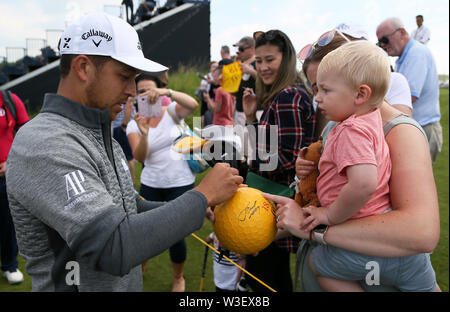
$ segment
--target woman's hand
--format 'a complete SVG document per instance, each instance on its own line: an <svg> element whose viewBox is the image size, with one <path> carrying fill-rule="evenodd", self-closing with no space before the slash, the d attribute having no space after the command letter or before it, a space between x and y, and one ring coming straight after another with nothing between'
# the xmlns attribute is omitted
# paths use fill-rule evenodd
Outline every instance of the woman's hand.
<svg viewBox="0 0 450 312"><path fill-rule="evenodd" d="M252 88L245 88L244 92L243 93L243 100L242 98L244 114L245 112L247 122L253 122L257 121L256 115L257 105L256 96Z"/></svg>
<svg viewBox="0 0 450 312"><path fill-rule="evenodd" d="M296 174L298 178L302 179L307 177L312 171L316 169L316 166L313 161L306 160L302 157L304 157L304 149L300 150L300 153L296 160L295 166L296 170Z"/></svg>
<svg viewBox="0 0 450 312"><path fill-rule="evenodd" d="M160 89L156 88L154 89L150 89L143 95L147 95L148 97L148 102L150 105L155 104L160 96L164 95L163 89Z"/></svg>
<svg viewBox="0 0 450 312"><path fill-rule="evenodd" d="M286 230L293 235L305 239L309 239L309 233L301 229L300 226L304 219L304 215L300 206L292 199L286 197L280 196L265 193L261 193L265 198L273 201L277 203L277 209L276 213L277 217L277 227L282 230Z"/></svg>
<svg viewBox="0 0 450 312"><path fill-rule="evenodd" d="M148 119L150 118L141 116L137 112L133 120L135 120L142 135L143 136L148 136L148 132L149 128Z"/></svg>

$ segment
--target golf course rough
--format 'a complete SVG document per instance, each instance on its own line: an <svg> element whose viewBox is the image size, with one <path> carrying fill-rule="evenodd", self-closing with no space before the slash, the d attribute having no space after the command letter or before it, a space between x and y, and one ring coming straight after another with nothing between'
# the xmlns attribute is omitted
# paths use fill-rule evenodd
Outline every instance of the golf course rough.
<svg viewBox="0 0 450 312"><path fill-rule="evenodd" d="M275 212L276 208L274 203L264 198L259 190L248 187L240 187L234 196L227 201L215 207L214 212L215 217L214 230L217 237L222 247L242 255L253 254L260 251L268 246L273 240L277 231Z"/></svg>

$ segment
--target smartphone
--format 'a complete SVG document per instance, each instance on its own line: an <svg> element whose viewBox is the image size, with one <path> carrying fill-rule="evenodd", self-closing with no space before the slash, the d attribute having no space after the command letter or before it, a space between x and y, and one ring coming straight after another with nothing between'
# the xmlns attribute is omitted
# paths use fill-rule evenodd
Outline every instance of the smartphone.
<svg viewBox="0 0 450 312"><path fill-rule="evenodd" d="M152 104L148 103L148 96L137 96L138 110L139 115L140 115L144 117L161 117L162 113L162 98L158 96L156 103Z"/></svg>
<svg viewBox="0 0 450 312"><path fill-rule="evenodd" d="M138 106L138 108L137 110L140 116L146 117L150 117L149 115L150 111L150 107L149 109L150 104L148 102L148 96L137 96L136 98Z"/></svg>
<svg viewBox="0 0 450 312"><path fill-rule="evenodd" d="M154 104L150 104L150 110L149 117L154 117L158 118L162 116L162 97L158 97L158 98Z"/></svg>

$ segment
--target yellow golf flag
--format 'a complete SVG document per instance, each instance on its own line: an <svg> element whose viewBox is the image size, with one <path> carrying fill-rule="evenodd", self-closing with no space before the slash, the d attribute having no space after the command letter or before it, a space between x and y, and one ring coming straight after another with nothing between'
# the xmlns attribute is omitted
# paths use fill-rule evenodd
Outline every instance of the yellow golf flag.
<svg viewBox="0 0 450 312"><path fill-rule="evenodd" d="M223 67L222 76L222 84L223 82L222 89L225 91L231 93L237 92L239 88L242 77L242 71L239 62L235 62L228 65L224 65Z"/></svg>

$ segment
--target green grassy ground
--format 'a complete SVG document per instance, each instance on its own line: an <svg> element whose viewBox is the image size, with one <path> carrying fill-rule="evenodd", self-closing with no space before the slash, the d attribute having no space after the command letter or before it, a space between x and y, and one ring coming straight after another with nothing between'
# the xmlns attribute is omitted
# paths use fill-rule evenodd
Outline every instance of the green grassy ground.
<svg viewBox="0 0 450 312"><path fill-rule="evenodd" d="M431 255L432 263L436 273L438 283L443 291L449 291L449 89L440 89L440 106L442 118L440 122L443 128L443 138L444 140L441 153L438 156L433 168L438 194L440 213L441 233L440 240L436 249Z"/></svg>
<svg viewBox="0 0 450 312"><path fill-rule="evenodd" d="M441 89L441 109L442 117L441 122L444 132L444 141L443 150L439 155L434 167L434 173L438 191L441 217L441 237L437 247L431 256L432 262L436 272L438 283L443 291L449 291L449 244L448 240L449 226L449 141L449 89ZM170 291L172 282L172 269L168 250L147 262L147 273L144 277L144 291L159 292ZM205 246L192 236L188 236L186 240L187 246L187 259L184 272L186 279L186 291L195 292L199 291ZM193 96L195 89L199 86L200 80L195 74L195 70L184 70L179 73L170 76L169 87L178 90L186 92ZM25 274L25 281L20 285L12 286L8 285L5 279L0 277L0 291L14 292L12 291L27 292L31 290L31 284L30 277ZM214 291L215 287L213 282L212 259L211 251L209 251L203 291ZM204 239L213 230L210 222L205 220L204 225L195 234ZM25 273L25 260L19 257L19 268ZM138 181L141 169L140 165L136 163L136 181ZM197 175L196 184L200 181L206 173ZM194 112L194 116L200 116L200 107ZM294 269L294 254L291 258L291 269ZM186 120L192 127L192 118ZM134 185L139 189L139 181Z"/></svg>

